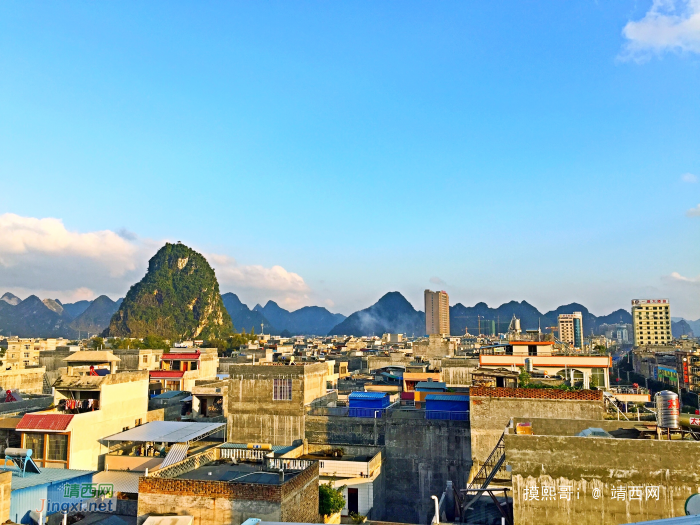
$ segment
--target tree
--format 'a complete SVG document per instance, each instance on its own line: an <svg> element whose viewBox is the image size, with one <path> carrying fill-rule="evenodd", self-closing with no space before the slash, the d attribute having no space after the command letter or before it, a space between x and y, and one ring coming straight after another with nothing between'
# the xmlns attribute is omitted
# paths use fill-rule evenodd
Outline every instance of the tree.
<svg viewBox="0 0 700 525"><path fill-rule="evenodd" d="M530 374L525 370L526 369L521 367L519 376L518 381L520 387L527 387L530 382L531 377Z"/></svg>
<svg viewBox="0 0 700 525"><path fill-rule="evenodd" d="M91 339L90 345L94 348L98 349L103 345L104 341L102 337L98 337L96 336Z"/></svg>
<svg viewBox="0 0 700 525"><path fill-rule="evenodd" d="M319 485L319 513L323 516L327 516L341 511L345 506L345 499L343 495L344 486L335 489L332 485L332 481L327 482L329 483Z"/></svg>

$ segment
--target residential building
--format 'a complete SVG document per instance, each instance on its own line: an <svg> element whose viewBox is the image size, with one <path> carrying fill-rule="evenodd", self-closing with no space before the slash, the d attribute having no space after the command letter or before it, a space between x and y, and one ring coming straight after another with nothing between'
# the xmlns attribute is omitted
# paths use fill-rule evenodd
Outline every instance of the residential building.
<svg viewBox="0 0 700 525"><path fill-rule="evenodd" d="M680 388L691 392L700 393L700 349L682 350L675 352L677 363L676 369L678 370L678 381Z"/></svg>
<svg viewBox="0 0 700 525"><path fill-rule="evenodd" d="M479 358L480 368L504 368L514 370L531 366L533 371L544 373L545 377L561 376L573 385L580 385L586 389L592 386L604 388L609 388L609 372L612 367L612 356L552 355L553 342L517 342L513 341L501 347L482 349Z"/></svg>
<svg viewBox="0 0 700 525"><path fill-rule="evenodd" d="M150 381L156 383L160 383L162 391L182 390L191 391L197 380L212 380L216 379L219 358L217 348L189 348L176 347L160 356L160 369L150 371Z"/></svg>
<svg viewBox="0 0 700 525"><path fill-rule="evenodd" d="M327 378L329 367L325 362L309 364L290 364L231 365L229 369L228 412L228 426L229 438L251 443L269 443L273 445L291 445L293 441L305 438L305 420L307 407L327 395Z"/></svg>
<svg viewBox="0 0 700 525"><path fill-rule="evenodd" d="M670 343L672 339L670 305L668 299L636 299L632 301L631 311L633 319L634 341L634 346L649 345L662 345Z"/></svg>
<svg viewBox="0 0 700 525"><path fill-rule="evenodd" d="M190 459L169 466L139 479L138 516L140 522L149 515L192 516L194 525L227 525L244 523L249 517L271 522L319 523L318 509L319 503L319 463L314 461L301 468L289 468L282 471L264 464L243 463L222 457L222 449L216 446Z"/></svg>
<svg viewBox="0 0 700 525"><path fill-rule="evenodd" d="M2 342L6 344L6 351L5 356L2 361L3 365L3 369L10 370L24 369L30 366L39 366L39 350L35 348L35 343L33 339L27 338L18 338L16 339L7 339Z"/></svg>
<svg viewBox="0 0 700 525"><path fill-rule="evenodd" d="M569 345L574 348L579 349L583 348L583 318L581 312L575 312L572 314L560 314L558 317L558 328L559 340Z"/></svg>
<svg viewBox="0 0 700 525"><path fill-rule="evenodd" d="M442 291L434 292L430 290L425 290L424 296L426 323L426 335L450 335L449 305L449 297L446 291Z"/></svg>
<svg viewBox="0 0 700 525"><path fill-rule="evenodd" d="M22 447L32 449L35 462L41 467L96 470L108 448L100 442L103 438L147 421L148 401L148 371L109 373L105 375L80 375L81 370L76 365L71 374L62 374L53 385L55 393L54 400L55 410L25 414L15 428L21 435ZM94 366L100 366L103 360L99 356ZM79 352L87 354L101 354L110 352Z"/></svg>
<svg viewBox="0 0 700 525"><path fill-rule="evenodd" d="M415 341L413 343L412 347L414 356L421 356L427 358L435 358L450 357L455 355L455 351L458 346L458 343L442 336L438 334L430 334L427 338Z"/></svg>

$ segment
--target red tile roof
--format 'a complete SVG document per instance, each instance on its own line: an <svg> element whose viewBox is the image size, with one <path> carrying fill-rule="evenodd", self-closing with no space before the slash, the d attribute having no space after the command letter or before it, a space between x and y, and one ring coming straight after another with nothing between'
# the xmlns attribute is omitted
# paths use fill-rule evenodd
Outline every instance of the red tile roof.
<svg viewBox="0 0 700 525"><path fill-rule="evenodd" d="M171 360L198 360L201 354L197 351L197 352L178 353L170 354L163 354L160 359Z"/></svg>
<svg viewBox="0 0 700 525"><path fill-rule="evenodd" d="M184 376L184 371L159 370L151 370L150 373L150 377L155 379L164 378L180 378Z"/></svg>
<svg viewBox="0 0 700 525"><path fill-rule="evenodd" d="M29 430L66 431L74 416L75 415L67 414L53 414L25 414L17 425L16 431Z"/></svg>

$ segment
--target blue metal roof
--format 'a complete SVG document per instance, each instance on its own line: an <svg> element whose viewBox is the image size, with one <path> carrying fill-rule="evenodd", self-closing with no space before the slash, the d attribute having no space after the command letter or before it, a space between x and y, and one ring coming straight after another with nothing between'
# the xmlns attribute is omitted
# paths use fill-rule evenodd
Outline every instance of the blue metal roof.
<svg viewBox="0 0 700 525"><path fill-rule="evenodd" d="M187 394L189 392L179 391L168 391L154 397L154 399L168 399L176 397L183 394Z"/></svg>
<svg viewBox="0 0 700 525"><path fill-rule="evenodd" d="M469 402L469 396L459 395L452 395L430 394L425 397L426 401L448 401L465 402Z"/></svg>
<svg viewBox="0 0 700 525"><path fill-rule="evenodd" d="M371 400L381 399L387 396L389 394L385 392L351 392L348 398L351 399L373 399Z"/></svg>
<svg viewBox="0 0 700 525"><path fill-rule="evenodd" d="M421 381L416 384L415 387L417 389L421 388L434 390L437 389L446 390L447 387L445 382L427 381Z"/></svg>
<svg viewBox="0 0 700 525"><path fill-rule="evenodd" d="M61 469L41 468L40 474L29 473L25 473L24 477L21 477L17 468L6 468L2 470L12 471L11 486L11 490L14 491L36 486L61 482L78 477L94 473L94 471Z"/></svg>

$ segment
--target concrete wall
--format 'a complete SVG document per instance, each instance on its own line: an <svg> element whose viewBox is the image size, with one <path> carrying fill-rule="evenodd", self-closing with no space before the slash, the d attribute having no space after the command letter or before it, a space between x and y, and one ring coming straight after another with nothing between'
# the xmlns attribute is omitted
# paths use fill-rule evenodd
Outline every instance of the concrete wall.
<svg viewBox="0 0 700 525"><path fill-rule="evenodd" d="M442 381L449 386L468 386L472 384L472 373L479 365L478 358L469 358L459 359L455 358L453 359L442 359L437 367L441 370Z"/></svg>
<svg viewBox="0 0 700 525"><path fill-rule="evenodd" d="M45 371L43 366L38 368L33 368L13 370L4 370L0 371L0 387L4 390L18 390L22 392L33 394L41 394L43 391L43 379Z"/></svg>
<svg viewBox="0 0 700 525"><path fill-rule="evenodd" d="M99 441L103 438L122 431L126 427L132 428L136 425L136 421L140 419L143 423L147 422L148 388L148 373L144 371L121 373L104 377L109 381L101 385L100 410L75 415L69 427L71 432L70 443L70 469L97 470L107 450Z"/></svg>
<svg viewBox="0 0 700 525"><path fill-rule="evenodd" d="M0 473L0 523L4 523L10 519L11 489L11 483L12 473L8 471Z"/></svg>
<svg viewBox="0 0 700 525"><path fill-rule="evenodd" d="M310 443L331 443L339 445L384 445L385 459L382 467L385 483L384 509L378 508L371 518L397 522L416 523L426 523L431 515L432 504L431 495L441 495L449 479L458 487L465 486L472 463L471 457L469 421L445 421L401 418L398 412L395 417L376 419L327 416L308 416L306 437ZM383 516L376 515L383 512Z"/></svg>
<svg viewBox="0 0 700 525"><path fill-rule="evenodd" d="M490 454L511 418L542 418L576 420L595 420L602 421L605 410L602 401L559 399L538 399L485 397L470 395L471 444L473 457L476 463L482 463Z"/></svg>
<svg viewBox="0 0 700 525"><path fill-rule="evenodd" d="M290 445L296 440L304 438L305 414L305 405L326 393L326 383L325 378L329 367L324 363L300 366L232 365L229 369L230 374L228 396L228 441L266 443L277 445ZM273 379L290 379L292 383L292 401L273 400Z"/></svg>
<svg viewBox="0 0 700 525"><path fill-rule="evenodd" d="M249 518L258 518L264 521L318 523L318 465L315 464L282 485L267 485L247 483L147 477L140 478L139 483L138 516L141 524L149 514L172 514L193 516L195 525L238 525Z"/></svg>
<svg viewBox="0 0 700 525"><path fill-rule="evenodd" d="M516 524L563 524L592 525L623 524L685 515L684 505L687 498L698 491L700 484L700 449L695 442L627 439L609 439L560 436L541 436L507 435L505 439L506 462L512 467L513 486L514 520ZM525 488L530 492L535 486L538 490L538 499L525 498ZM647 497L647 489L658 487L658 500ZM542 498L543 486L552 488L553 498ZM613 499L614 491L622 488L625 500ZM561 497L563 487L571 487L571 498ZM630 502L630 493L635 498Z"/></svg>

